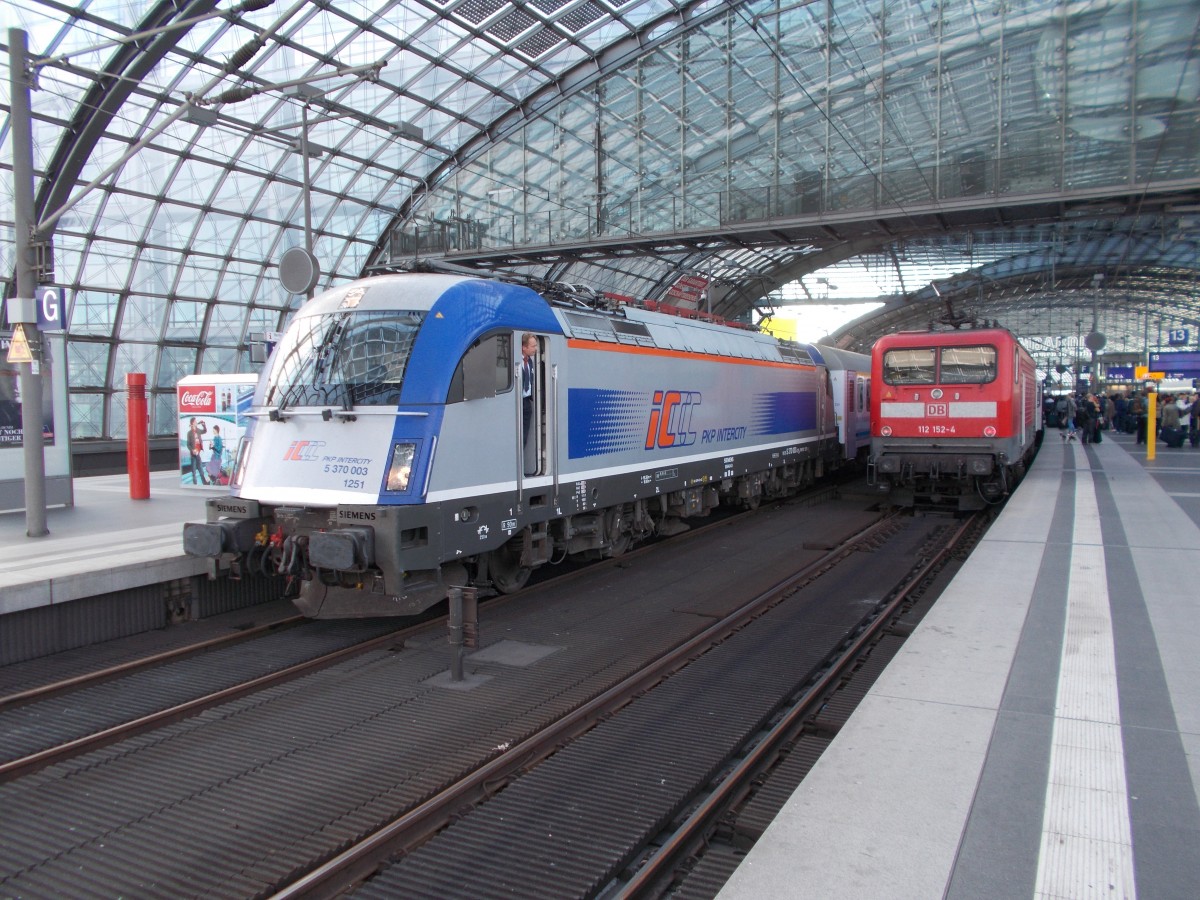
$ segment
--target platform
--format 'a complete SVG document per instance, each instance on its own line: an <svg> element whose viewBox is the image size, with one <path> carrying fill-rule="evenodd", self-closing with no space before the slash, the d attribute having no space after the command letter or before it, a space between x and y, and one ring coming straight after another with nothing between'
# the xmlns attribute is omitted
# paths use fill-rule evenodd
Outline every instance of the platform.
<svg viewBox="0 0 1200 900"><path fill-rule="evenodd" d="M150 474L150 499L131 500L127 475L98 476L74 479L74 507L51 507L45 512L49 535L28 538L25 512L0 513L0 615L200 574L207 570L206 561L184 556L182 548L182 526L185 521L205 519L204 499L221 492L181 487L177 470Z"/></svg>
<svg viewBox="0 0 1200 900"><path fill-rule="evenodd" d="M1029 474L991 530L718 896L723 900L778 898L1194 898L1200 895L1200 580L1200 449L1157 447L1157 459L1148 462L1131 436L1110 435L1099 445L1066 444L1051 430Z"/></svg>

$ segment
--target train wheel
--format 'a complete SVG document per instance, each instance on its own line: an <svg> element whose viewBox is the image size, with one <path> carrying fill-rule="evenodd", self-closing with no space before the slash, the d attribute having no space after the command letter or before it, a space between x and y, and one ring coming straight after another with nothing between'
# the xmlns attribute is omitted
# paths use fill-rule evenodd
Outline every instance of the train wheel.
<svg viewBox="0 0 1200 900"><path fill-rule="evenodd" d="M740 490L742 507L751 511L757 509L761 503L763 492L763 483L756 477L748 477L741 483L746 487L744 491Z"/></svg>
<svg viewBox="0 0 1200 900"><path fill-rule="evenodd" d="M525 585L531 575L531 569L520 565L522 549L522 540L518 537L488 554L488 572L493 585L500 593L509 594L518 591Z"/></svg>
<svg viewBox="0 0 1200 900"><path fill-rule="evenodd" d="M632 543L632 535L631 526L633 518L632 508L625 505L609 509L605 515L605 530L609 545L609 555L613 557L621 556L628 550Z"/></svg>

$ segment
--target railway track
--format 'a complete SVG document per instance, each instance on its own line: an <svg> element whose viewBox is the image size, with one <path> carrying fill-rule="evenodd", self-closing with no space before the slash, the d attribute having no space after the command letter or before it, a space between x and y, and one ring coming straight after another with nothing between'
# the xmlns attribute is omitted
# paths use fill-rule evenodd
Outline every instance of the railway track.
<svg viewBox="0 0 1200 900"><path fill-rule="evenodd" d="M783 506L763 510L736 529L715 528L686 543L626 556L566 588L549 586L536 603L518 602L490 606L482 624L486 647L470 658L467 685L448 684L443 632L433 626L385 649L376 648L147 731L0 785L0 806L32 824L20 843L0 848L0 895L57 896L87 874L96 895L179 896L267 896L305 879L358 840L410 817L403 846L419 846L402 859L401 869L455 830L413 812L438 806L458 814L468 800L436 797L449 784L473 777L476 801L509 783L496 760L518 746L528 769L550 742L556 749L531 775L562 765L572 748L596 740L629 711L690 681L718 651L694 646L654 675L637 674L668 645L682 647L735 607L733 592L762 594L802 557L813 563L836 535L854 533L878 517L859 505L831 503L798 512ZM828 654L798 628L775 625L766 630L805 646L772 650L776 671L791 667L786 680L807 679ZM845 553L851 561L913 552L879 537ZM638 827L650 842L679 812L670 804ZM821 639L857 629L864 610L850 608L844 622L820 624ZM755 614L716 647L742 642L774 613ZM650 717L679 750L673 704ZM814 582L793 592L806 596L848 567L828 561ZM639 700L620 699L616 684L641 677ZM702 731L723 718L744 713L736 702L730 712L699 714ZM518 778L495 797L517 797L526 778ZM547 801L553 809L573 802L558 790ZM556 738L534 737L561 718ZM826 602L809 596L802 604L818 612ZM690 773L685 798L698 790ZM568 733L582 735L563 750ZM750 731L764 727L759 713ZM609 796L626 796L615 784Z"/></svg>
<svg viewBox="0 0 1200 900"><path fill-rule="evenodd" d="M0 782L25 775L40 768L180 720L242 696L277 685L379 647L400 644L408 637L445 627L446 617L432 614L412 620L312 621L298 615L156 652L0 696ZM545 578L517 596L491 598L491 603L536 598L537 592L597 566L618 564L610 558ZM714 528L726 528L750 513L735 513L664 540L677 542L698 538ZM830 492L825 486L805 493L798 501L809 503ZM639 547L620 558L627 561L651 550L654 544ZM292 629L297 633L281 636Z"/></svg>
<svg viewBox="0 0 1200 900"><path fill-rule="evenodd" d="M281 631L266 627L256 633L209 641L11 695L0 700L0 782L27 775L42 768L195 715L220 704L280 684L362 653L401 642L415 629L397 629L393 623L307 623L305 635L290 634L281 640ZM254 652L240 652L247 641L255 641ZM299 626L301 621L289 621L288 628Z"/></svg>
<svg viewBox="0 0 1200 900"><path fill-rule="evenodd" d="M776 586L756 596L678 646L674 646L602 694L576 708L431 797L419 807L403 815L290 886L274 894L275 900L313 896L336 896L353 884L371 875L388 858L410 850L461 814L462 805L484 801L505 783L550 756L567 741L577 738L602 719L610 716L700 656L712 650L787 595L812 582L888 526L889 519L882 519L845 541ZM399 889L402 895L409 886L388 884L386 890Z"/></svg>
<svg viewBox="0 0 1200 900"><path fill-rule="evenodd" d="M732 800L744 798L749 783L836 688L916 584L923 582L946 554L940 553L899 578L890 597L852 623L824 613L824 633L812 640L788 633L800 623L817 632L817 621L785 612L789 600L812 590L849 555L891 546L879 527L797 577L814 579L806 590L789 581L754 601L762 607L745 622L740 612L705 631L705 653L693 646L683 652L695 661L652 692L636 681L609 702L620 709L589 734L526 774L530 762L514 760L516 777L508 788L468 815L459 810L455 822L364 884L355 897L414 896L449 890L452 896L489 897L520 887L547 896L657 897L691 865L696 848L705 844ZM333 896L347 885L308 880L276 896ZM415 811L402 825L417 836L432 829ZM788 659L800 664L780 677ZM672 722L672 734L661 734L663 721ZM490 844L504 849L503 853L483 853ZM499 774L489 771L492 792ZM556 811L569 798L570 812ZM383 852L368 842L365 853ZM731 671L745 681L730 684ZM768 698L772 691L782 691L779 701Z"/></svg>

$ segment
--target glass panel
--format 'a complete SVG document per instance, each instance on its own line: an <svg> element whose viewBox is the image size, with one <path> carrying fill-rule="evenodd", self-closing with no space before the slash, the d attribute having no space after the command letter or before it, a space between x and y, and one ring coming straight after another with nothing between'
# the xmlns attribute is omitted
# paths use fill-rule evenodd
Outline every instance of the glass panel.
<svg viewBox="0 0 1200 900"><path fill-rule="evenodd" d="M197 355L197 349L190 347L175 347L167 346L162 349L156 386L160 388L174 388L182 377L194 374Z"/></svg>
<svg viewBox="0 0 1200 900"><path fill-rule="evenodd" d="M70 341L68 356L68 382L72 388L104 388L108 383L107 374L110 345L105 343Z"/></svg>
<svg viewBox="0 0 1200 900"><path fill-rule="evenodd" d="M69 330L73 334L95 335L108 337L112 336L115 323L116 310L119 298L116 294L85 290L74 292L71 306Z"/></svg>
<svg viewBox="0 0 1200 900"><path fill-rule="evenodd" d="M118 345L110 385L116 393L124 393L126 388L126 374L131 373L142 373L147 375L147 381L153 385L159 348L154 344L126 342Z"/></svg>
<svg viewBox="0 0 1200 900"><path fill-rule="evenodd" d="M886 351L883 358L883 379L885 383L895 385L935 384L935 349L915 348L913 349L899 349Z"/></svg>
<svg viewBox="0 0 1200 900"><path fill-rule="evenodd" d="M157 340L161 337L166 313L166 301L163 297L131 296L126 298L122 314L121 335L122 340Z"/></svg>
<svg viewBox="0 0 1200 900"><path fill-rule="evenodd" d="M240 340L247 310L242 305L219 303L213 305L208 328L207 338L209 343L230 345L235 344Z"/></svg>
<svg viewBox="0 0 1200 900"><path fill-rule="evenodd" d="M203 352L203 360L200 372L208 374L233 374L250 370L244 366L239 367L239 360L243 358L235 348L214 348L210 347Z"/></svg>
<svg viewBox="0 0 1200 900"><path fill-rule="evenodd" d="M109 396L109 427L107 437L118 439L125 438L128 433L127 413L128 397L125 390L115 392Z"/></svg>
<svg viewBox="0 0 1200 900"><path fill-rule="evenodd" d="M166 339L189 340L195 340L201 332L207 308L207 304L189 301L176 300L170 306L166 334Z"/></svg>
<svg viewBox="0 0 1200 900"><path fill-rule="evenodd" d="M176 391L166 392L157 392L152 395L150 405L150 418L149 433L153 436L164 436L178 433L178 404Z"/></svg>
<svg viewBox="0 0 1200 900"><path fill-rule="evenodd" d="M100 394L71 393L69 400L69 404L71 411L71 439L78 439L99 438L103 436L103 415L104 395Z"/></svg>

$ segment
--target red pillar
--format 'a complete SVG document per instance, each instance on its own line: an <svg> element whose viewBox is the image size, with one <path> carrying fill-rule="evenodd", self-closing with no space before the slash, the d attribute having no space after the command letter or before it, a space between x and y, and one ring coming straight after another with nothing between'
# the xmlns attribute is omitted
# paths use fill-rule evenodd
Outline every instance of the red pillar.
<svg viewBox="0 0 1200 900"><path fill-rule="evenodd" d="M149 478L148 413L146 390L146 375L142 373L128 373L126 377L128 395L127 406L127 460L131 499L146 499L150 498Z"/></svg>

